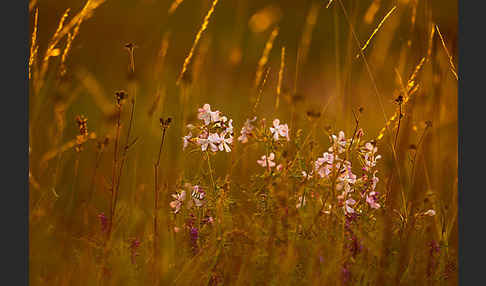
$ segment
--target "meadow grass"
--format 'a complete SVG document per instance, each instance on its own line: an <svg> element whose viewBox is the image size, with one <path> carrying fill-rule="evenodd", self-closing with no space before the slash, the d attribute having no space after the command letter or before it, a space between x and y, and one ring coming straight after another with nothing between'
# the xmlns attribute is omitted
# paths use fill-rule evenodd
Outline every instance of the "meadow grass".
<svg viewBox="0 0 486 286"><path fill-rule="evenodd" d="M32 23L29 68L29 268L31 285L457 285L457 87L456 54L457 24L443 15L452 2L446 0L443 8L426 1L345 0L325 1L144 1L136 2L90 0L67 7L73 3L32 1L29 6Z"/></svg>

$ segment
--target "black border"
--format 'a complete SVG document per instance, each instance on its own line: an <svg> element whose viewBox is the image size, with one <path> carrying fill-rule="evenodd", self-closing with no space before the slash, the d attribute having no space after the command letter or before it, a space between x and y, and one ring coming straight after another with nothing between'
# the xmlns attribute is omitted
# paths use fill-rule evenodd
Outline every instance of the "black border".
<svg viewBox="0 0 486 286"><path fill-rule="evenodd" d="M15 1L2 1L2 14L0 18L1 40L1 68L2 74L1 79L2 87L0 92L1 100L0 122L1 130L2 155L1 160L2 171L0 216L2 220L1 226L2 234L1 253L2 261L0 285L29 285L28 269L29 265L28 219L28 82L29 32L29 20L28 1Z"/></svg>
<svg viewBox="0 0 486 286"><path fill-rule="evenodd" d="M484 1L470 1L458 0L459 20L458 26L459 49L458 122L459 120L458 149L458 179L459 183L458 194L459 211L458 215L459 227L459 285L482 285L486 283L484 278L485 240L483 233L485 223L486 193L484 181L485 159L485 142L483 136L486 131L484 115L486 114L485 93L485 70L486 64L485 55L486 47L484 43Z"/></svg>
<svg viewBox="0 0 486 286"><path fill-rule="evenodd" d="M2 285L28 285L29 250L28 237L28 91L27 65L29 50L29 20L28 1L19 1L15 0L2 3L0 26L2 30L2 78L2 109L0 116L3 137L2 144L2 199L3 205L0 209L2 220L2 256L4 264L2 268ZM483 1L458 0L459 18L459 58L458 62L459 72L458 112L459 130L458 138L459 226L459 285L479 285L474 281L484 281L483 270L485 237L481 235L484 223L483 212L486 207L484 184L484 161L485 143L482 137L486 130L484 116L486 109L485 99L486 50L483 44L484 32L484 16ZM15 283L4 283L11 280Z"/></svg>

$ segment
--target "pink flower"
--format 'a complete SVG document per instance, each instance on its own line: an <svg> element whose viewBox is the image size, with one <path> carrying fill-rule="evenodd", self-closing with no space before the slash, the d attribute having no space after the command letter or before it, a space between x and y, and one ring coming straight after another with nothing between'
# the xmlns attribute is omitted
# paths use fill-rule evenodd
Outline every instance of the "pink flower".
<svg viewBox="0 0 486 286"><path fill-rule="evenodd" d="M366 198L366 202L368 203L371 208L376 209L380 208L380 204L377 203L377 193L373 191L369 193Z"/></svg>
<svg viewBox="0 0 486 286"><path fill-rule="evenodd" d="M328 177L331 172L333 166L332 165L334 161L335 157L332 153L329 153L325 152L324 154L323 152L323 157L319 157L314 163L314 166L315 170L321 178L326 177ZM337 160L337 155L336 158Z"/></svg>
<svg viewBox="0 0 486 286"><path fill-rule="evenodd" d="M370 189L375 190L376 186L379 181L379 179L380 178L376 177L376 173L379 171L375 171L373 174L372 183L372 188Z"/></svg>
<svg viewBox="0 0 486 286"><path fill-rule="evenodd" d="M372 144L368 141L361 150L361 154L362 154L364 160L364 164L363 168L365 171L369 171L374 167L375 167L377 162L381 157L381 155L376 155L377 151L377 147Z"/></svg>
<svg viewBox="0 0 486 286"><path fill-rule="evenodd" d="M357 203L356 202L354 199L350 198L349 199L345 201L345 213L353 213L356 211L350 206L352 206Z"/></svg>
<svg viewBox="0 0 486 286"><path fill-rule="evenodd" d="M253 131L254 127L252 124L256 119L256 117L252 118L254 119L247 119L245 123L240 132L241 135L238 137L238 141L239 141L244 144L248 142L248 136L251 136Z"/></svg>
<svg viewBox="0 0 486 286"><path fill-rule="evenodd" d="M198 119L203 120L205 124L206 125L207 125L212 122L216 122L220 120L219 116L220 112L218 111L211 111L210 105L205 103L203 107L198 109Z"/></svg>
<svg viewBox="0 0 486 286"><path fill-rule="evenodd" d="M279 138L279 134L281 137L285 137L289 142L289 129L287 124L284 124L280 125L280 123L279 119L275 119L273 122L273 127L270 127L270 130L273 135L274 140L277 141Z"/></svg>
<svg viewBox="0 0 486 286"><path fill-rule="evenodd" d="M268 159L264 154L261 158L261 160L257 160L257 162L260 166L265 167L267 167L267 162L268 160L268 164L269 168L272 168L276 166L275 162L272 161L275 159L275 155L273 152L269 154Z"/></svg>
<svg viewBox="0 0 486 286"><path fill-rule="evenodd" d="M344 181L348 183L354 184L356 181L357 176L356 175L352 173L351 162L347 161L345 161L341 170L340 180Z"/></svg>
<svg viewBox="0 0 486 286"><path fill-rule="evenodd" d="M172 194L172 196L175 200L171 202L170 203L170 207L174 209L174 213L178 213L179 212L183 202L185 200L186 196L186 192L184 191L183 191L180 193Z"/></svg>
<svg viewBox="0 0 486 286"><path fill-rule="evenodd" d="M329 152L332 152L337 151L338 154L340 154L344 152L346 147L347 140L345 139L345 135L343 131L340 131L338 135L339 136L337 136L333 134L331 137L331 141L333 144L333 146L329 148Z"/></svg>
<svg viewBox="0 0 486 286"><path fill-rule="evenodd" d="M104 213L101 213L96 216L100 219L101 227L102 225L102 230L103 232L107 230L108 228L108 220Z"/></svg>

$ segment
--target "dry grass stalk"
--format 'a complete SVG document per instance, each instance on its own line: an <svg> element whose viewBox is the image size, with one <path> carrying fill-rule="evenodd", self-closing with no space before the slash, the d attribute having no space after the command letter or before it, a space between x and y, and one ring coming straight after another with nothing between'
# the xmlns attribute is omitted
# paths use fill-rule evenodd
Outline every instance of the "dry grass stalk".
<svg viewBox="0 0 486 286"><path fill-rule="evenodd" d="M254 85L256 87L260 84L261 78L263 74L263 71L265 66L268 61L268 58L273 46L273 43L279 32L279 28L277 26L271 33L269 38L266 43L261 57L259 60L256 73Z"/></svg>
<svg viewBox="0 0 486 286"><path fill-rule="evenodd" d="M455 66L453 62L453 59L449 52L447 48L443 37L437 24L435 27L438 33L441 40L442 45L447 56L449 61L450 67L450 69L454 76L457 81L458 79L458 77Z"/></svg>
<svg viewBox="0 0 486 286"><path fill-rule="evenodd" d="M210 19L212 14L213 14L215 7L218 2L218 0L214 0L211 7L205 17L203 23L200 28L196 35L195 39L191 48L186 58L185 58L183 66L179 76L177 80L177 85L180 85L182 79L185 74L193 56L195 51L204 31L206 30Z"/></svg>
<svg viewBox="0 0 486 286"><path fill-rule="evenodd" d="M171 5L168 11L169 16L170 15L174 13L175 11L184 0L174 0L174 1Z"/></svg>
<svg viewBox="0 0 486 286"><path fill-rule="evenodd" d="M280 67L278 75L278 79L277 88L276 93L277 91L277 96L275 105L275 109L277 110L279 106L279 104L281 93L283 79L285 66L285 47L284 45L281 49L281 56Z"/></svg>
<svg viewBox="0 0 486 286"><path fill-rule="evenodd" d="M38 54L37 36L38 30L38 9L36 9L34 19L34 26L31 39L30 53L29 62L29 80L31 79L32 75L32 69Z"/></svg>
<svg viewBox="0 0 486 286"><path fill-rule="evenodd" d="M372 39L382 26L387 19L389 18L396 9L398 7L394 6L384 17L380 22L376 28L374 30L370 36L361 49L361 52L365 52L364 51L367 47L371 41ZM356 56L357 59L360 55L359 52Z"/></svg>

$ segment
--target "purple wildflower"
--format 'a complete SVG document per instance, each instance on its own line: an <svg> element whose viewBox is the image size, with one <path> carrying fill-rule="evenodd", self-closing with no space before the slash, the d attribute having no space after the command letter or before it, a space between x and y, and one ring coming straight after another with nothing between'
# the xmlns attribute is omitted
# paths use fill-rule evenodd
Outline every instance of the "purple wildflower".
<svg viewBox="0 0 486 286"><path fill-rule="evenodd" d="M130 247L131 257L131 263L134 264L135 264L135 258L140 254L137 251L137 250L141 243L139 239L138 241L138 238L136 238L132 240L129 249Z"/></svg>
<svg viewBox="0 0 486 286"><path fill-rule="evenodd" d="M104 213L103 212L97 215L99 216L97 216L100 220L101 225L102 229L102 232L105 232L108 228L108 220Z"/></svg>

